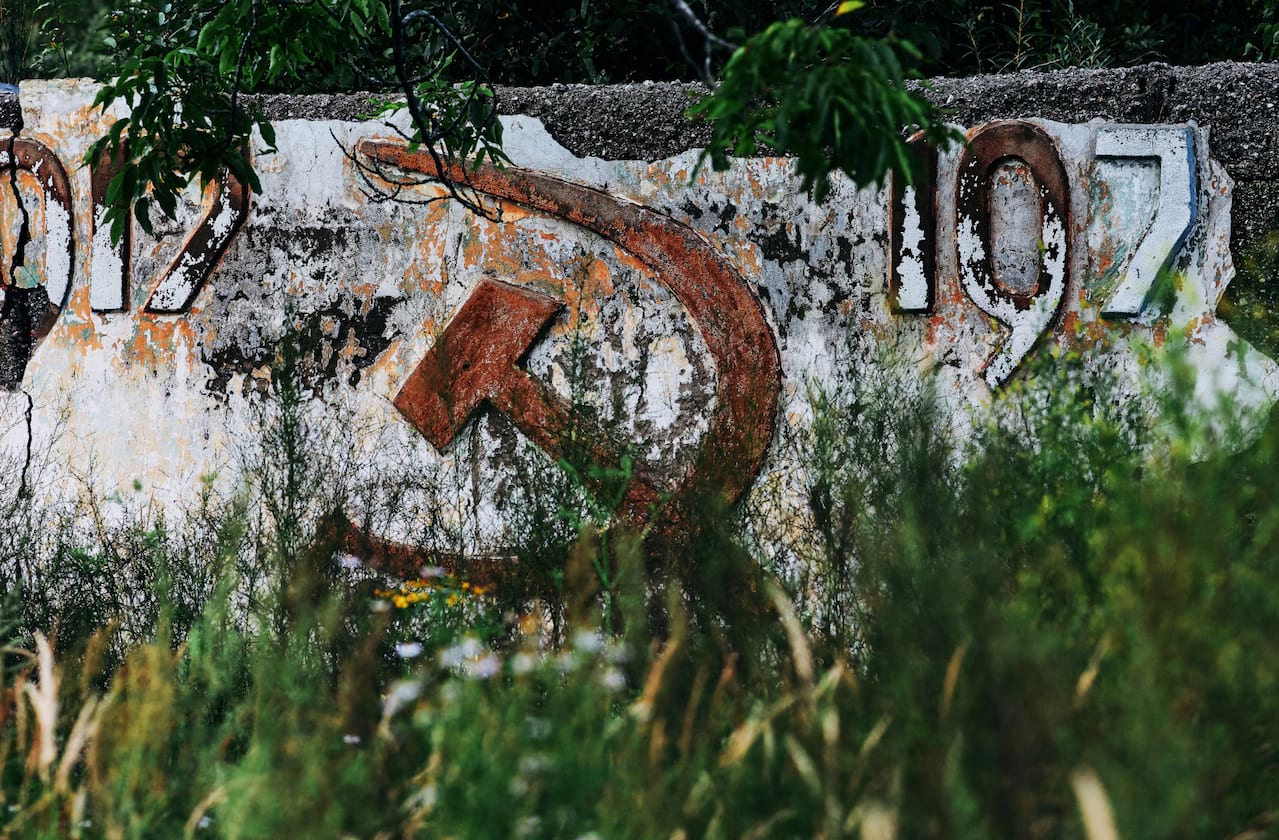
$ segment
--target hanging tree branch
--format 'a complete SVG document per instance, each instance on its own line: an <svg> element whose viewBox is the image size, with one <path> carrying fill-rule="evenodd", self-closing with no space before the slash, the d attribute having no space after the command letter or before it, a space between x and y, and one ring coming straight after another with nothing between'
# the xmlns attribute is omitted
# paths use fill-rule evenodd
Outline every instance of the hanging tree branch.
<svg viewBox="0 0 1279 840"><path fill-rule="evenodd" d="M688 64L697 69L701 80L706 87L714 89L718 82L712 68L713 54L716 48L732 53L738 49L739 45L718 36L697 16L685 0L668 0L675 14L670 20L681 53ZM694 59L688 49L681 26L681 20L699 34L704 40L703 57L700 63Z"/></svg>
<svg viewBox="0 0 1279 840"><path fill-rule="evenodd" d="M274 130L257 105L246 103L245 94L287 86L305 86L310 78L344 67L388 97L377 112L385 116L407 110L409 127L388 119L387 124L408 142L425 147L437 164L503 159L496 94L479 64L441 18L422 8L406 9L402 0L134 0L117 13L116 27L107 40L118 56L96 103L105 108L121 100L131 111L91 148L86 159L119 154L124 163L109 189L108 220L117 238L131 209L145 230L150 230L148 210L153 200L169 218L176 212L177 197L192 179L208 182L229 173L256 191L261 184L243 151L256 127L268 151L274 151ZM357 159L347 149L372 197L418 203L448 199L484 216L494 215L468 183L472 166L438 165L443 195L422 198L416 189L426 181L401 177ZM460 181L447 177L448 172L464 172Z"/></svg>

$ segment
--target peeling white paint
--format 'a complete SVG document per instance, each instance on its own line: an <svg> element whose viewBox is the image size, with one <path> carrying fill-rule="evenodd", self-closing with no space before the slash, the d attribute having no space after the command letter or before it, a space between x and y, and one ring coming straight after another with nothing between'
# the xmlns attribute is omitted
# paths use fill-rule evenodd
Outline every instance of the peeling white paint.
<svg viewBox="0 0 1279 840"><path fill-rule="evenodd" d="M898 268L899 284L897 305L899 309L909 312L927 310L929 306L929 284L925 272L923 252L927 245L927 237L917 207L917 192L915 186L908 186L903 191L903 227L901 253Z"/></svg>

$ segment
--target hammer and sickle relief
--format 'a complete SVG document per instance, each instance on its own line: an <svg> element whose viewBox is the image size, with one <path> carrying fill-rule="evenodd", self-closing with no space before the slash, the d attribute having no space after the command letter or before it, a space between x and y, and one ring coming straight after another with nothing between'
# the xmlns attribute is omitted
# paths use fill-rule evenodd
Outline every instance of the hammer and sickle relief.
<svg viewBox="0 0 1279 840"><path fill-rule="evenodd" d="M391 141L363 140L356 151L377 163L433 177L468 180L476 192L563 220L593 232L632 256L673 294L703 338L716 368L715 408L692 471L676 485L669 484L654 466L638 461L618 515L631 524L644 524L657 504L664 502L663 519L676 525L692 492L714 491L729 505L742 498L761 466L770 443L781 390L780 361L776 342L759 302L738 270L698 233L678 221L604 191L517 168L498 169L487 165L466 174L455 164L438 165L430 155ZM532 376L519 365L563 304L538 291L487 278L481 279L443 333L400 388L393 404L438 449L444 449L484 403L508 417L530 440L557 460L567 452L572 407L546 384ZM343 547L392 573L413 575L430 554L368 535L353 524L343 523ZM601 465L616 465L621 455L602 442L592 448L592 457Z"/></svg>

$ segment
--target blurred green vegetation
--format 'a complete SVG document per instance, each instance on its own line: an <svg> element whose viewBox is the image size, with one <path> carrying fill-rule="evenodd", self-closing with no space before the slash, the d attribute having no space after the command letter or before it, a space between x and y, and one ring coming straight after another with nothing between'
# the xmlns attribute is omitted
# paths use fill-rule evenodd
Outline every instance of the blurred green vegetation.
<svg viewBox="0 0 1279 840"><path fill-rule="evenodd" d="M795 444L807 453L806 530L791 531L790 560L763 557L740 540L740 519L708 508L683 544L661 544L611 522L598 503L531 526L526 539L544 578L515 578L491 592L439 573L398 585L342 559L305 511L332 455L307 451L286 418L266 431L276 458L255 474L269 517L247 496L204 508L178 531L144 520L100 529L91 544L49 512L10 510L4 529L3 682L0 686L0 837L1111 837L1274 837L1279 830L1279 492L1279 427L1273 424L1243 447L1236 410L1193 408L1194 373L1174 358L1162 362L1164 389L1133 399L1070 355L1046 354L992 406L968 447L958 442L928 389L905 393L889 379L868 381L851 393L815 395L816 421Z"/></svg>
<svg viewBox="0 0 1279 840"><path fill-rule="evenodd" d="M14 84L26 78L98 76L111 52L102 39L110 32L112 4L99 0L0 0L0 82Z"/></svg>

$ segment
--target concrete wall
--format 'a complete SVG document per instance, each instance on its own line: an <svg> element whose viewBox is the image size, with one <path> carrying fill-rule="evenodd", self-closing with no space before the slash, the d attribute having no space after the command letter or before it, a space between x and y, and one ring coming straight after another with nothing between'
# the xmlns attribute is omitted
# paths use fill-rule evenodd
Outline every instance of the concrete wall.
<svg viewBox="0 0 1279 840"><path fill-rule="evenodd" d="M1235 274L1229 243L1251 243L1273 218L1274 72L1268 65L1185 69L1159 67L938 81L930 91L970 131L971 145L935 156L933 179L898 196L841 181L820 207L800 195L786 159L758 158L691 180L704 130L679 116L692 89L677 85L503 90L509 170L480 172L473 185L493 217L468 213L430 183L401 188L398 201L380 201L394 184L436 173L429 158L402 150L387 127L355 121L362 97L267 97L280 152L253 154L263 191L227 182L188 196L177 219L116 247L97 226L103 174L76 165L115 117L92 111L93 85L72 82L24 84L20 135L0 148L22 200L0 191L5 283L0 371L8 430L1 442L22 487L50 500L90 496L120 507L157 504L177 511L207 491L232 495L253 465L277 457L261 432L279 422L278 369L283 348L294 346L308 427L332 458L330 484L361 489L345 502L353 551L424 540L462 554L500 550L536 515L556 458L632 470L622 514L640 522L659 498L676 500L665 520L678 528L679 500L702 486L748 501L776 534L803 532L805 449L815 390L845 393L896 359L909 384L932 376L960 428L1017 374L1034 347L1083 351L1094 374L1119 377L1118 399L1139 399L1146 350L1182 333L1206 402L1223 392L1264 411L1279 388L1276 366L1217 318L1218 303ZM1171 296L1158 293L1156 277L1168 267L1185 277ZM33 237L19 265L12 259L24 211Z"/></svg>

